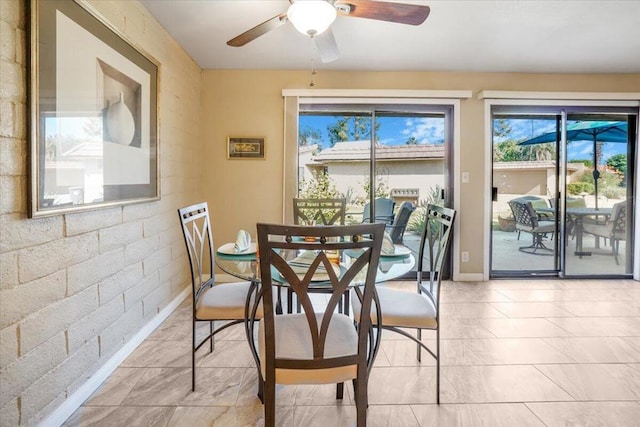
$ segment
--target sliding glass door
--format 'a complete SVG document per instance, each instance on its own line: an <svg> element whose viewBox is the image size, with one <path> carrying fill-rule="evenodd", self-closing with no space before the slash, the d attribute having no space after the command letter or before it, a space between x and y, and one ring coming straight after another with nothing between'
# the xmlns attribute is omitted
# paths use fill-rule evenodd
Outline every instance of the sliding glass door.
<svg viewBox="0 0 640 427"><path fill-rule="evenodd" d="M632 248L633 208L633 177L637 115L633 110L605 108L552 108L500 106L492 111L493 133L493 156L491 244L491 275L495 277L542 276L585 277L630 276L633 271Z"/></svg>
<svg viewBox="0 0 640 427"><path fill-rule="evenodd" d="M298 197L344 197L347 201L346 223L385 221L389 226L388 230L397 244L402 244L417 252L421 233L424 226L426 204L433 203L450 206L452 199L449 182L451 138L451 108L442 106L400 105L314 105L300 105L298 147Z"/></svg>

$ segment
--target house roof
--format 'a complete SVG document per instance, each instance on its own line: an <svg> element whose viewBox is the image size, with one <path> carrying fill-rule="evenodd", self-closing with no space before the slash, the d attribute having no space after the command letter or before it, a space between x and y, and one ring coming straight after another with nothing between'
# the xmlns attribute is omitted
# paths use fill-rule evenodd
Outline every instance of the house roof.
<svg viewBox="0 0 640 427"><path fill-rule="evenodd" d="M548 160L546 161L524 161L502 162L494 162L493 167L494 170L513 170L520 169L524 170L543 169L556 168L556 160ZM575 171L579 170L584 169L584 165L581 163L567 163L567 169Z"/></svg>
<svg viewBox="0 0 640 427"><path fill-rule="evenodd" d="M444 158L445 150L443 144L409 144L405 145L388 146L382 145L376 145L376 159L379 161L390 160L439 160ZM353 161L367 161L370 157L370 141L351 141L336 143L333 147L320 151L318 154L312 157L312 161L324 163L326 162Z"/></svg>

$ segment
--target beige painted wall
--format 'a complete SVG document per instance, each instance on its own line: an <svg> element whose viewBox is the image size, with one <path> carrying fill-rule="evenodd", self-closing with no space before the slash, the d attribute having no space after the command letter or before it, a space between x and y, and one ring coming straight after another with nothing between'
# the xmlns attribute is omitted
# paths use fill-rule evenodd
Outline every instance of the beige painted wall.
<svg viewBox="0 0 640 427"><path fill-rule="evenodd" d="M255 221L281 221L283 201L283 102L281 91L285 88L306 88L311 78L308 71L242 70L204 70L203 75L203 116L202 129L204 153L207 163L202 187L215 215L213 227L219 243L231 241L238 229L245 228L255 234ZM461 264L461 273L481 273L483 269L484 225L482 216L477 214L482 211L484 188L484 102L475 98L478 92L484 90L591 92L640 92L640 74L596 75L435 72L360 72L356 71L334 72L320 70L314 79L316 89L412 89L435 90L472 90L475 97L461 102L461 169L470 173L470 182L460 187L461 203L457 224L461 233L460 246L456 251L470 251L470 263ZM247 160L226 160L225 141L227 136L265 136L267 143L267 157L265 161Z"/></svg>
<svg viewBox="0 0 640 427"><path fill-rule="evenodd" d="M0 426L35 425L54 410L150 320L185 288L190 281L185 249L176 211L176 207L200 200L200 174L203 163L200 133L201 70L141 5L134 1L107 2L98 0L90 2L115 26L160 63L160 164L162 200L156 202L34 219L27 219L26 62L25 8L22 0L1 0L0 133Z"/></svg>
<svg viewBox="0 0 640 427"><path fill-rule="evenodd" d="M308 71L201 71L140 4L134 1L90 1L111 23L161 63L160 90L160 136L162 201L38 219L27 219L26 72L25 8L23 0L1 0L0 69L0 408L0 425L33 425L44 418L70 395L133 335L188 284L187 263L175 208L205 198L213 207L213 225L218 242L232 241L238 228L254 230L256 221L280 221L282 217L283 113L282 88L305 88L311 78ZM639 75L530 75L518 74L322 72L315 79L317 88L463 89L579 91L640 91ZM482 244L482 225L476 211L482 206L483 172L483 103L473 99L462 102L461 168L471 172L471 182L460 189L463 200L460 213L461 249L470 251L471 263L463 265L463 272L481 272ZM265 136L267 160L226 160L226 136Z"/></svg>

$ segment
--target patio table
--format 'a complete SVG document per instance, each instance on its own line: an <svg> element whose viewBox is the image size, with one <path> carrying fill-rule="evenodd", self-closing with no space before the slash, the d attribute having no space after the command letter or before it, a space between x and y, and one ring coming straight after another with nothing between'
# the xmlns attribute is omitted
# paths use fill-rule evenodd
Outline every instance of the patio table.
<svg viewBox="0 0 640 427"><path fill-rule="evenodd" d="M566 209L566 214L571 216L574 221L576 237L576 249L574 254L579 257L592 255L592 251L583 251L583 226L584 218L590 216L601 216L608 220L612 212L612 208L577 207L570 207ZM555 213L555 208L548 207L550 208L536 208L536 211L543 212L550 212Z"/></svg>

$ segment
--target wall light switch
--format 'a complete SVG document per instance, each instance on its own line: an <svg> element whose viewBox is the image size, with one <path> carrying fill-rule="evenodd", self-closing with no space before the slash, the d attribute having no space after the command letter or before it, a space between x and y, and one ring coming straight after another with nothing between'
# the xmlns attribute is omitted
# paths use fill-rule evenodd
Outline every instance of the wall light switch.
<svg viewBox="0 0 640 427"><path fill-rule="evenodd" d="M462 172L461 176L462 182L463 183L469 183L470 178L469 173L469 172L464 171L466 172Z"/></svg>

